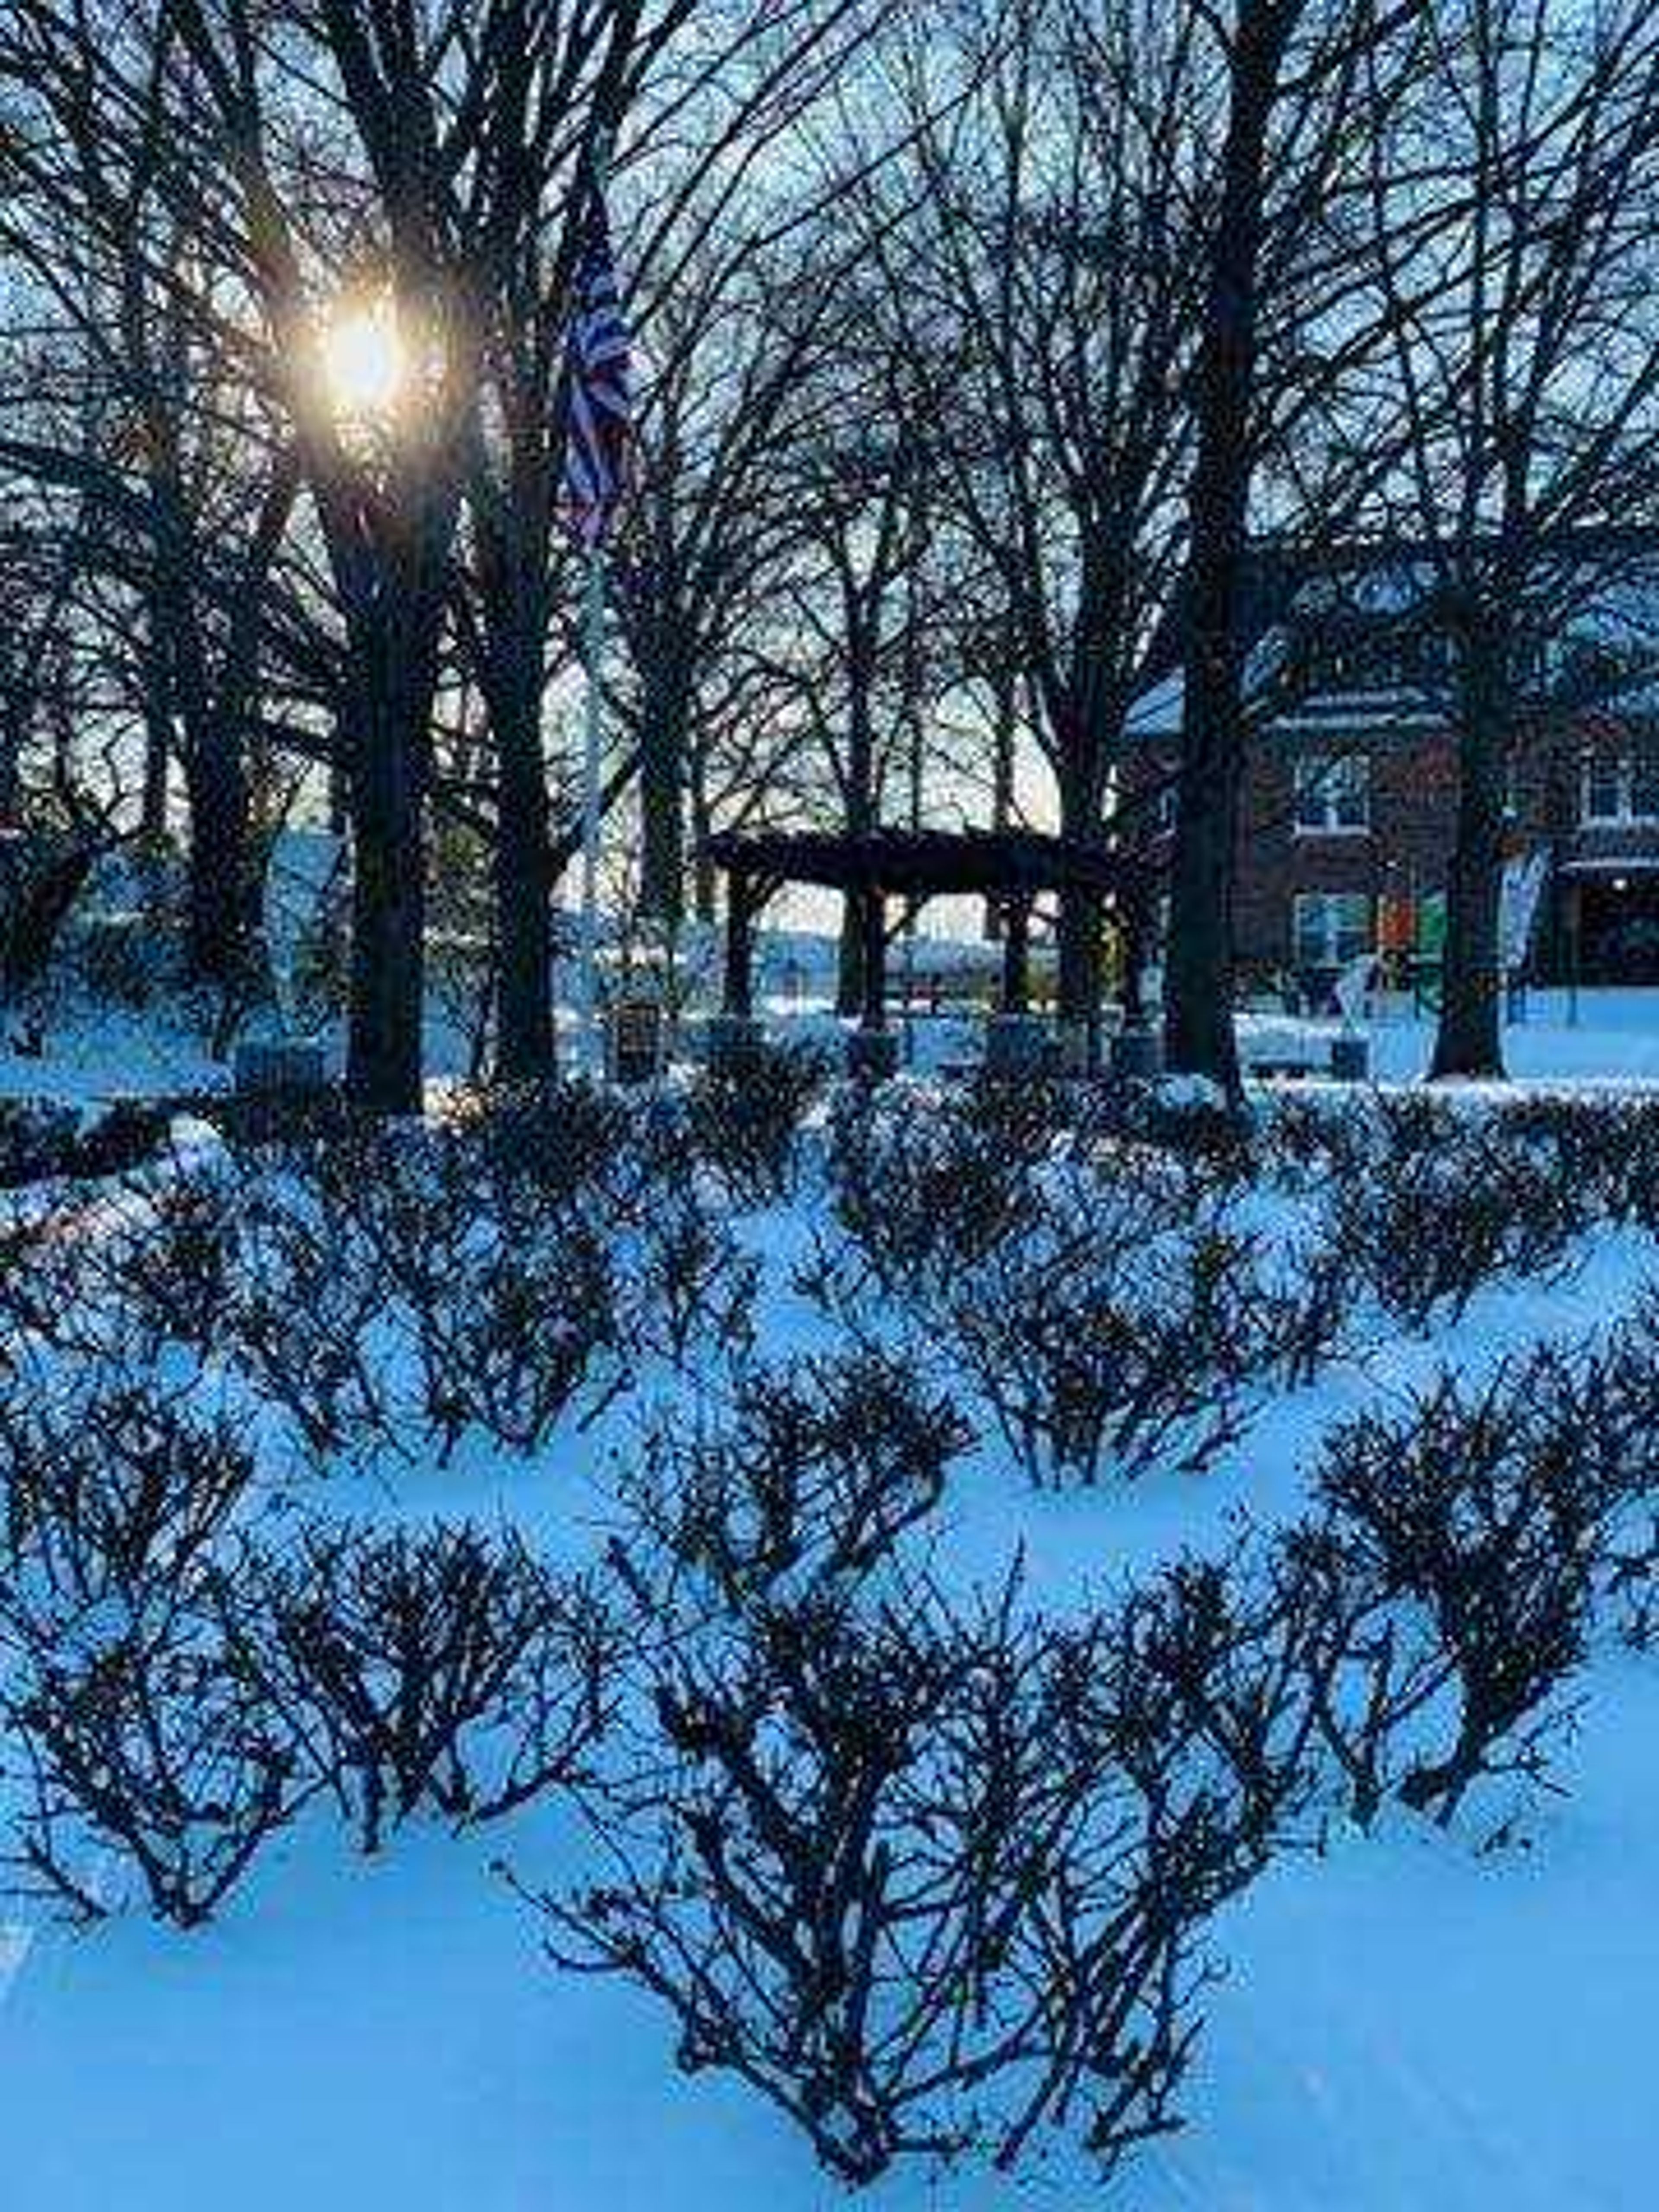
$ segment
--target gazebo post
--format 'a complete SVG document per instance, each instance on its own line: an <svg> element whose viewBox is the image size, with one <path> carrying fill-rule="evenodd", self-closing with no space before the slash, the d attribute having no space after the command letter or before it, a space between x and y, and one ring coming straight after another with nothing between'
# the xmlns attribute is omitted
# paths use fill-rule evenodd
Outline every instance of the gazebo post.
<svg viewBox="0 0 1659 2212"><path fill-rule="evenodd" d="M1030 902L1029 895L1018 892L1006 897L1001 906L1002 956L1000 1011L1006 1015L1022 1015L1029 1012L1030 996L1029 960Z"/></svg>
<svg viewBox="0 0 1659 2212"><path fill-rule="evenodd" d="M1030 1012L1030 942L1034 892L1023 885L1004 893L1000 904L1002 927L1002 963L998 1011L988 1021L985 1036L985 1066L988 1073L1013 1079L1027 1079L1044 1072L1049 1045L1049 1025Z"/></svg>
<svg viewBox="0 0 1659 2212"><path fill-rule="evenodd" d="M896 1073L898 1037L887 1029L885 1006L886 938L884 890L872 882L859 885L855 895L860 950L861 1006L860 1024L848 1039L848 1073L875 1082Z"/></svg>
<svg viewBox="0 0 1659 2212"><path fill-rule="evenodd" d="M752 969L753 945L753 912L749 877L744 871L733 869L729 875L727 920L725 951L723 1012L727 1019L745 1022L752 1018L753 1005Z"/></svg>
<svg viewBox="0 0 1659 2212"><path fill-rule="evenodd" d="M861 1000L860 1027L867 1033L879 1033L885 1030L886 968L886 944L884 901L880 888L872 884L860 892L860 925L861 939Z"/></svg>
<svg viewBox="0 0 1659 2212"><path fill-rule="evenodd" d="M722 1011L708 1024L708 1063L714 1072L738 1076L755 1065L762 1041L762 1030L753 1015L754 921L764 892L758 892L749 871L735 864L728 868L727 909L723 974Z"/></svg>

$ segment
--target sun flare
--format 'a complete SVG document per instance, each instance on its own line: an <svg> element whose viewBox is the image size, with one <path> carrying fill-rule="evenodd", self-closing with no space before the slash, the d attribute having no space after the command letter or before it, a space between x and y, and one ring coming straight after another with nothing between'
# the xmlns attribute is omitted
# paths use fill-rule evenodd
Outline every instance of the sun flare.
<svg viewBox="0 0 1659 2212"><path fill-rule="evenodd" d="M341 416L359 420L383 419L395 410L406 386L410 368L408 350L392 303L383 301L342 306L323 325L319 343L321 373L331 406Z"/></svg>

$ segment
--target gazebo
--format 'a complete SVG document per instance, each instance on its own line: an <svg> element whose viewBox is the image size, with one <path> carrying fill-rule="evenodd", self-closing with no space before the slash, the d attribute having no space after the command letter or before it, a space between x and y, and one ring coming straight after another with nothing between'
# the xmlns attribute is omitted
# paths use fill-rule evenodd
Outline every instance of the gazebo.
<svg viewBox="0 0 1659 2212"><path fill-rule="evenodd" d="M753 1022L753 955L756 923L769 902L787 884L806 884L837 891L854 904L860 933L862 995L858 1058L872 1069L890 1060L890 1051L871 1042L886 1032L887 901L897 897L911 911L938 896L970 895L997 902L1003 917L1000 1013L1014 1023L1029 1014L1030 921L1034 903L1042 894L1080 890L1099 905L1127 884L1124 860L1074 841L1027 830L901 830L880 827L860 833L798 832L724 833L708 841L707 855L728 879L723 1012L728 1029Z"/></svg>

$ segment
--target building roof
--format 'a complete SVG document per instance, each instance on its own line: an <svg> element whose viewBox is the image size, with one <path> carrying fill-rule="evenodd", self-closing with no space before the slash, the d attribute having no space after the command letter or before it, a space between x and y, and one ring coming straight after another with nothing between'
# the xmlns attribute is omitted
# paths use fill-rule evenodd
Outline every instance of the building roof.
<svg viewBox="0 0 1659 2212"><path fill-rule="evenodd" d="M1246 669L1246 696L1265 727L1293 740L1396 732L1403 737L1445 721L1449 710L1448 682L1401 669L1386 682L1356 685L1328 678L1305 684L1288 664L1288 647L1297 634L1319 638L1409 636L1416 625L1432 634L1439 579L1432 560L1407 554L1366 567L1333 566L1288 581L1273 614L1252 645ZM1582 596L1562 607L1543 645L1544 664L1539 704L1557 712L1603 705L1633 720L1659 717L1659 544L1644 542L1645 550L1588 578ZM1166 747L1180 735L1185 690L1179 667L1160 675L1131 706L1125 730L1130 741ZM1589 532L1583 538L1593 560L1601 541Z"/></svg>

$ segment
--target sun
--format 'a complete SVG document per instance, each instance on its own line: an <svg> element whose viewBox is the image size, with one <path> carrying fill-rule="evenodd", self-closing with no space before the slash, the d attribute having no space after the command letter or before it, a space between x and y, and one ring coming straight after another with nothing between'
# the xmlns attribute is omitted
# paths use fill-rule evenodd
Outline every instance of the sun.
<svg viewBox="0 0 1659 2212"><path fill-rule="evenodd" d="M341 303L323 322L319 345L320 372L331 406L340 417L362 422L386 418L394 412L410 380L410 357L393 302L384 299Z"/></svg>

